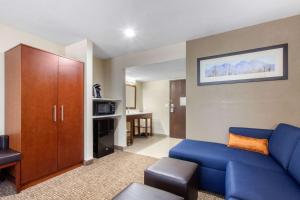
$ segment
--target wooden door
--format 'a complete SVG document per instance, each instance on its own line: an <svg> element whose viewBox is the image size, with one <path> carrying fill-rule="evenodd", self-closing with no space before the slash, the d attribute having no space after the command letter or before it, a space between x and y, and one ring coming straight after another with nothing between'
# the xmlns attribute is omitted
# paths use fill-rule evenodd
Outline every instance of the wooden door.
<svg viewBox="0 0 300 200"><path fill-rule="evenodd" d="M57 127L56 120L57 92L58 56L30 47L22 45L22 67L21 71L22 75L21 89L22 104L21 125L22 129L21 144L22 159L21 164L21 184L24 184L57 171Z"/></svg>
<svg viewBox="0 0 300 200"><path fill-rule="evenodd" d="M58 168L61 169L77 164L83 161L83 77L83 64L79 62L64 58L59 58L59 67L58 100L59 109L58 134Z"/></svg>
<svg viewBox="0 0 300 200"><path fill-rule="evenodd" d="M174 81L170 81L170 137L179 138L185 139L186 135L186 109L185 105L186 89L186 81L184 80L172 80Z"/></svg>

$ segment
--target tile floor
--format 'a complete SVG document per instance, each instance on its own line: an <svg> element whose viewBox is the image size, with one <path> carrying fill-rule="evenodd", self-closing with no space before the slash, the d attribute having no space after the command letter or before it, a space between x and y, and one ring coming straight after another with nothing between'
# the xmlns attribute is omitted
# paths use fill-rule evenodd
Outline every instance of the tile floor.
<svg viewBox="0 0 300 200"><path fill-rule="evenodd" d="M171 138L164 135L154 135L154 136L146 138L147 137L136 137L135 136L133 145L130 146L125 149L125 151L138 154L152 157L157 158L167 157L170 149L177 144L183 140L181 139Z"/></svg>

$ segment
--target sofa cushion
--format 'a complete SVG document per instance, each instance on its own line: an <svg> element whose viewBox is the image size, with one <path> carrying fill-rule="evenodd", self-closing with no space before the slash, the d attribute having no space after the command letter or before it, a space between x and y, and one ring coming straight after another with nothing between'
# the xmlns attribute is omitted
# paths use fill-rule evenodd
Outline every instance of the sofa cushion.
<svg viewBox="0 0 300 200"><path fill-rule="evenodd" d="M271 136L273 132L273 130L267 129L260 129L250 128L234 127L230 127L229 130L229 132L235 134L248 137L252 137L260 139L269 139Z"/></svg>
<svg viewBox="0 0 300 200"><path fill-rule="evenodd" d="M294 200L300 200L300 188L298 184L289 176L287 174L275 172L258 167L247 165L241 163L235 162L229 162L227 166L226 177L226 199L234 198L235 199L260 200L281 200L285 199Z"/></svg>
<svg viewBox="0 0 300 200"><path fill-rule="evenodd" d="M286 124L279 124L272 135L269 142L269 150L272 156L286 169L287 169L290 159L295 148L297 142L300 138L300 128L296 127Z"/></svg>
<svg viewBox="0 0 300 200"><path fill-rule="evenodd" d="M231 148L235 148L244 150L251 151L267 155L269 154L268 145L268 139L260 139L251 137L243 136L231 133L229 135L229 141L227 146Z"/></svg>
<svg viewBox="0 0 300 200"><path fill-rule="evenodd" d="M272 157L253 152L237 149L229 148L223 144L207 142L190 140L183 140L183 141L171 149L168 156L175 158L195 162L199 164L199 166L225 171L226 170L226 166L229 161L237 161L256 166L279 172L283 172L283 170L272 158Z"/></svg>
<svg viewBox="0 0 300 200"><path fill-rule="evenodd" d="M18 152L10 149L6 150L0 150L0 165L3 165L11 163L18 161L22 160L21 159L21 153Z"/></svg>
<svg viewBox="0 0 300 200"><path fill-rule="evenodd" d="M291 160L288 167L288 171L291 176L300 184L300 141L298 141L297 145L292 155Z"/></svg>

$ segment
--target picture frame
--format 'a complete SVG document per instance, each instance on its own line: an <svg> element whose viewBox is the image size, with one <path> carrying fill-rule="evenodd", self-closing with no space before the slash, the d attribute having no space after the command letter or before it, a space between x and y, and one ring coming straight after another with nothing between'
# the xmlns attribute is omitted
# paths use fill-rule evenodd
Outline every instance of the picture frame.
<svg viewBox="0 0 300 200"><path fill-rule="evenodd" d="M211 85L226 84L241 83L262 81L287 80L288 78L288 44L281 44L272 46L253 49L230 53L218 55L199 58L197 60L197 85L200 86Z"/></svg>
<svg viewBox="0 0 300 200"><path fill-rule="evenodd" d="M134 85L126 84L126 109L136 109L136 86Z"/></svg>

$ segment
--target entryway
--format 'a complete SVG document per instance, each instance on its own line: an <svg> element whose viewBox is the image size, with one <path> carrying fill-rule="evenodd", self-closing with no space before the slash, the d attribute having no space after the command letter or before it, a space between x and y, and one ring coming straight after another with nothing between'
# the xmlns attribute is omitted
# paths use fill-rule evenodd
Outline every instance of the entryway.
<svg viewBox="0 0 300 200"><path fill-rule="evenodd" d="M185 138L186 114L185 108L186 104L185 77L185 59L181 59L163 63L151 64L151 65L131 67L126 69L126 96L127 146L126 151L156 157L161 157L168 156L169 149L171 148Z"/></svg>

